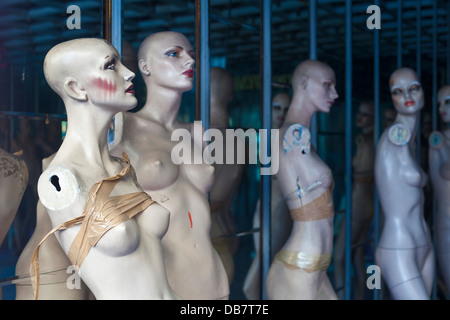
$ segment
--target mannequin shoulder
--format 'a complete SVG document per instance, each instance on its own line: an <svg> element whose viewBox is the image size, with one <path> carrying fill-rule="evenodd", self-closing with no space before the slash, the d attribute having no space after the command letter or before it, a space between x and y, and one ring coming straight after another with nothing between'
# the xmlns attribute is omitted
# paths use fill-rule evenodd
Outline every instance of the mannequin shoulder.
<svg viewBox="0 0 450 320"><path fill-rule="evenodd" d="M284 153L287 154L292 152L296 154L298 153L305 154L309 154L311 145L311 136L310 132L308 128L300 124L292 124L286 127L288 128L282 128L285 129L283 136L282 144Z"/></svg>
<svg viewBox="0 0 450 320"><path fill-rule="evenodd" d="M430 148L435 149L439 149L443 146L445 141L445 137L442 133L438 131L433 131L435 132L430 133L429 138L428 137Z"/></svg>
<svg viewBox="0 0 450 320"><path fill-rule="evenodd" d="M55 164L57 165L51 165L43 172L39 178L37 186L39 198L43 205L50 210L60 210L72 205L79 195L80 193L80 187L76 172L67 167Z"/></svg>
<svg viewBox="0 0 450 320"><path fill-rule="evenodd" d="M412 133L411 132L409 128L408 128L404 125L400 123L394 123L388 130L387 135L388 133L388 138L391 143L397 146L401 146L405 145L410 141Z"/></svg>

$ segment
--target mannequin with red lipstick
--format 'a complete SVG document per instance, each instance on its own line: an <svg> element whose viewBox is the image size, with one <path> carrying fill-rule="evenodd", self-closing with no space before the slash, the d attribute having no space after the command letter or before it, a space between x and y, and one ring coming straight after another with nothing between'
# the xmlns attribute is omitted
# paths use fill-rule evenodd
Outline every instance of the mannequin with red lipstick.
<svg viewBox="0 0 450 320"><path fill-rule="evenodd" d="M289 236L292 226L292 220L290 219L288 207L279 187L279 182L275 175L271 175L271 186L271 236L272 246L271 251L273 255L279 251ZM260 285L260 261L259 238L260 232L253 233L253 242L256 253L245 280L243 290L248 300L256 300L260 299L261 286ZM288 109L291 102L291 96L286 92L278 92L272 99L272 129L279 129L283 123ZM260 199L258 199L253 216L253 229L260 228Z"/></svg>
<svg viewBox="0 0 450 320"><path fill-rule="evenodd" d="M434 193L436 195L437 203L435 230L436 240L436 252L439 269L444 281L447 291L450 291L450 201L449 197L450 187L450 129L447 127L443 132L437 131L431 133L429 139L429 171ZM447 125L450 123L450 85L446 85L438 91L438 98L439 112L443 122Z"/></svg>
<svg viewBox="0 0 450 320"><path fill-rule="evenodd" d="M424 197L423 188L427 180L427 176L416 162L415 148L416 144L415 137L420 112L424 105L424 93L419 79L415 71L409 68L401 68L396 70L391 74L389 82L392 100L397 113L394 123L383 132L376 150L375 167L375 179L380 201L384 214L384 222L375 256L375 260L381 271L381 275L385 282L393 299L398 300L430 300L434 271L434 251L429 228L423 216Z"/></svg>
<svg viewBox="0 0 450 320"><path fill-rule="evenodd" d="M108 129L115 114L120 111L130 110L136 106L137 101L130 89L135 74L122 65L117 50L105 40L93 38L82 38L63 42L53 47L47 54L44 61L44 74L48 84L63 100L67 112L68 124L65 139L38 181L38 189L40 200L48 214L57 239L72 264L79 267L78 274L97 299L177 299L176 295L169 286L165 272L161 239L167 230L169 222L169 212L144 193L137 182L134 171L124 153L121 158L111 157L108 149L107 138ZM38 266L32 263L31 274L39 274ZM39 259L39 245L34 252ZM40 281L38 276L33 282ZM39 298L37 290L35 298Z"/></svg>
<svg viewBox="0 0 450 320"><path fill-rule="evenodd" d="M177 165L172 159L172 150L180 141L171 141L172 133L187 132L195 138L193 131L197 130L195 124L178 121L178 115L183 93L193 88L194 51L190 42L182 33L166 31L153 34L144 39L138 51L139 69L147 89L147 99L145 104L138 112L132 113L125 112L115 118L115 137L111 149L112 154L120 154L124 151L129 155L136 171L139 183L150 196L171 212L169 228L163 239L164 257L169 283L176 293L183 299L228 299L229 287L226 271L212 243L210 234L211 222L210 206L206 194L212 187L214 176L214 167L205 163L197 164L190 164L183 161ZM197 152L197 157L205 145L202 141L192 140L186 142L191 148L191 157Z"/></svg>
<svg viewBox="0 0 450 320"><path fill-rule="evenodd" d="M365 246L360 244L365 242L372 222L374 211L374 141L373 137L374 121L374 107L372 101L364 101L360 103L356 119L356 126L362 130L356 137L356 152L352 162L353 170L352 213L351 231L352 235L351 240L352 249L351 253L354 270L354 300L363 300L366 286L366 271L364 257ZM337 236L334 255L335 277L335 288L342 288L345 283L345 240L346 222L344 218ZM341 289L338 293L339 298L343 300L345 291Z"/></svg>
<svg viewBox="0 0 450 320"><path fill-rule="evenodd" d="M338 97L335 87L335 74L332 68L325 63L315 60L307 60L297 65L292 78L293 97L284 122L280 130L279 170L276 175L284 198L288 206L293 223L289 238L275 256L268 272L266 286L268 299L321 300L338 299L327 275L327 270L330 263L333 247L333 231L334 209L332 197L334 183L332 173L330 169L317 154L315 150L310 144L310 134L309 129L312 116L317 112L329 113L334 102Z"/></svg>

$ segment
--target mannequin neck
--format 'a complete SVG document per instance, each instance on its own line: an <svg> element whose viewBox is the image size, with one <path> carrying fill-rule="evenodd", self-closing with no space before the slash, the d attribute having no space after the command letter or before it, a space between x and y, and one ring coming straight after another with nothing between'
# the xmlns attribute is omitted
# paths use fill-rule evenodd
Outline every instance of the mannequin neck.
<svg viewBox="0 0 450 320"><path fill-rule="evenodd" d="M398 113L396 117L395 122L399 122L403 124L408 127L411 131L411 132L415 132L417 128L418 120L418 113L408 114L404 114Z"/></svg>
<svg viewBox="0 0 450 320"><path fill-rule="evenodd" d="M95 105L89 101L85 102L71 101L65 103L67 112L67 130L61 149L68 148L68 153L73 154L75 153L89 163L96 163L108 169L111 163L111 159L108 148L107 139L108 129L115 113Z"/></svg>
<svg viewBox="0 0 450 320"><path fill-rule="evenodd" d="M285 118L285 123L288 124L298 123L310 129L311 120L314 114L317 110L313 106L311 102L306 98L306 94L294 93L292 100Z"/></svg>
<svg viewBox="0 0 450 320"><path fill-rule="evenodd" d="M210 127L215 128L221 129L223 128L227 128L229 124L229 116L227 110L228 105L222 105L217 102L211 101L210 110L211 110L210 119Z"/></svg>
<svg viewBox="0 0 450 320"><path fill-rule="evenodd" d="M173 90L174 89L160 87L156 88L152 85L146 82L147 88L147 99L143 108L139 111L140 117L150 119L159 123L167 129L169 130L173 130L178 122L178 113L180 108L182 97L182 92Z"/></svg>

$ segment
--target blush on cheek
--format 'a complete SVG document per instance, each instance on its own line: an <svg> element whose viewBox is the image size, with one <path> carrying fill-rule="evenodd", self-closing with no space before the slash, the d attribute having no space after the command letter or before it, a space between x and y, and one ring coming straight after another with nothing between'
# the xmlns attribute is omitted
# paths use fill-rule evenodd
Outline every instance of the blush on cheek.
<svg viewBox="0 0 450 320"><path fill-rule="evenodd" d="M101 78L96 78L92 81L92 85L98 89L101 93L101 95L105 98L107 98L115 94L117 90L117 86L113 83Z"/></svg>

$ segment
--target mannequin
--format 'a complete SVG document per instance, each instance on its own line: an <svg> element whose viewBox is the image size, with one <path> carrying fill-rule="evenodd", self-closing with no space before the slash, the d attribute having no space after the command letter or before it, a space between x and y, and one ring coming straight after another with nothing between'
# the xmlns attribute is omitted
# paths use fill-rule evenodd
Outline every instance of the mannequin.
<svg viewBox="0 0 450 320"><path fill-rule="evenodd" d="M89 290L83 281L80 281L80 287L75 290L71 289L67 285L67 281L71 274L69 267L71 263L65 253L62 249L55 235L53 233L41 246L39 254L40 276L40 283L39 296L40 300L85 300L90 299L91 295ZM51 231L52 227L50 219L46 210L39 200L36 207L36 227L31 237L20 255L16 265L15 274L20 278L15 282L16 288L16 300L32 300L34 296L30 275L30 266L35 248L46 234ZM47 158L43 159L42 165L44 171L53 158L54 154Z"/></svg>
<svg viewBox="0 0 450 320"><path fill-rule="evenodd" d="M233 200L239 188L244 168L244 164L237 164L237 160L230 164L226 164L226 148L224 148L223 157L223 164L213 163L214 169L214 183L210 191L211 219L211 236L213 244L221 259L227 273L229 284L232 282L234 275L234 268L233 253L236 252L238 245L238 239L232 237L237 231L232 209ZM224 140L222 145L226 146L228 142L226 139L226 130L229 124L228 106L233 97L234 83L231 74L223 68L213 67L210 71L210 129L216 129L221 132Z"/></svg>
<svg viewBox="0 0 450 320"><path fill-rule="evenodd" d="M272 256L279 251L288 238L292 227L292 221L289 215L289 210L280 189L279 182L276 176L271 175L271 237L272 245L271 250ZM256 300L260 299L261 286L260 283L260 263L259 232L253 233L255 251L256 253L245 280L243 290L248 300ZM291 102L291 98L289 94L285 92L279 92L272 99L272 129L279 129L283 123L288 109ZM258 199L253 217L253 229L260 228L260 199Z"/></svg>
<svg viewBox="0 0 450 320"><path fill-rule="evenodd" d="M387 108L384 112L383 117L383 128L385 129L389 127L394 123L397 113L395 109L391 108Z"/></svg>
<svg viewBox="0 0 450 320"><path fill-rule="evenodd" d="M169 282L174 291L183 299L227 299L229 294L229 286L226 272L220 258L212 244L210 233L211 225L211 216L207 193L212 187L214 176L214 167L203 162L199 164L175 164L171 157L172 150L179 142L171 140L172 133L177 129L187 130L194 136L195 124L181 122L177 119L183 93L193 88L194 51L189 41L183 34L168 31L153 34L144 39L138 51L139 68L147 89L147 99L145 105L136 113L119 113L115 120L115 141L110 145L111 153L118 155L124 151L128 154L136 169L138 180L144 191L170 211L170 225L162 241L164 249L164 258ZM192 149L191 156L205 148L204 142L193 139L189 143Z"/></svg>
<svg viewBox="0 0 450 320"><path fill-rule="evenodd" d="M394 124L385 130L380 138L376 151L375 166L375 179L380 201L384 214L384 222L375 256L376 263L380 268L382 277L385 281L394 300L415 300L430 299L434 270L434 253L429 230L423 216L424 193L422 189L426 182L426 175L416 162L415 149L415 135L420 111L424 104L424 93L418 77L415 71L409 68L399 68L392 73L389 82L393 103L397 113Z"/></svg>
<svg viewBox="0 0 450 320"><path fill-rule="evenodd" d="M173 299L178 298L169 286L165 272L161 241L169 225L169 212L150 198L140 187L126 154L119 158L111 157L108 149L107 136L109 126L116 113L134 108L138 102L134 96L132 81L135 75L121 64L118 51L103 39L86 38L67 41L57 45L48 52L44 61L44 74L49 85L62 99L66 108L68 123L65 139L46 170L41 175L38 182L39 199L48 213L58 241L73 265L78 268L78 274L97 299ZM33 261L30 269L34 288L39 289L38 265ZM33 258L39 258L39 245L35 251ZM39 293L36 289L36 299Z"/></svg>
<svg viewBox="0 0 450 320"><path fill-rule="evenodd" d="M2 244L15 217L29 180L27 164L19 155L12 154L0 148L0 204L1 208L0 221L0 245ZM2 296L2 290L0 290L0 299Z"/></svg>
<svg viewBox="0 0 450 320"><path fill-rule="evenodd" d="M292 232L280 251L275 255L267 276L267 299L283 299L314 300L337 299L326 272L330 262L333 248L333 226L334 208L332 200L333 181L332 172L320 158L310 144L310 134L309 130L311 119L314 113L319 112L329 113L334 101L338 96L335 87L335 75L333 69L323 62L312 60L307 60L297 65L292 78L293 98L288 110L285 121L280 130L279 170L277 174L282 194L286 200L293 221Z"/></svg>
<svg viewBox="0 0 450 320"><path fill-rule="evenodd" d="M353 167L352 204L352 217L351 232L352 258L354 270L354 299L359 300L364 299L364 295L366 286L366 271L364 257L364 250L365 246L360 244L365 242L372 222L374 211L374 158L375 158L373 133L374 113L374 107L372 102L366 101L362 101L359 107L356 120L356 126L363 131L356 136L356 153L352 162ZM346 222L344 218L337 236L334 255L335 277L335 287L340 288L344 286L345 282L345 240ZM339 298L343 300L345 291L341 289L338 293Z"/></svg>
<svg viewBox="0 0 450 320"><path fill-rule="evenodd" d="M449 247L450 241L450 203L448 195L450 187L450 164L449 160L450 152L450 129L446 128L443 132L436 131L431 133L429 140L429 170L433 188L437 200L436 223L436 250L437 260L443 280L448 292L450 289L450 251ZM448 124L450 121L450 85L446 85L438 91L439 112L444 123Z"/></svg>

